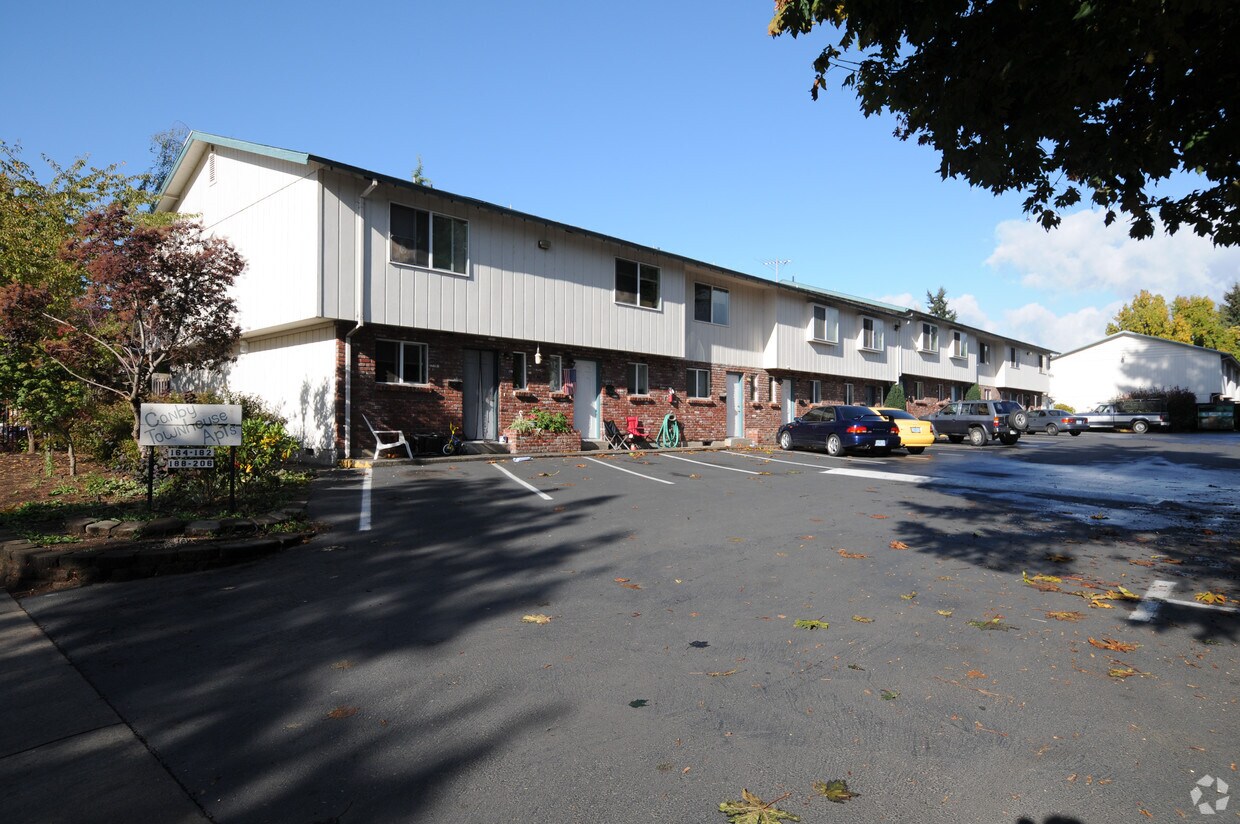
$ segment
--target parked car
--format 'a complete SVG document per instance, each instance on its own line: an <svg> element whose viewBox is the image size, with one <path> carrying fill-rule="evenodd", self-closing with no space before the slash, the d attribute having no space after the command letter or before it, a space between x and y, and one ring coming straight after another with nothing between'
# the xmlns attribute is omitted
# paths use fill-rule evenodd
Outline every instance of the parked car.
<svg viewBox="0 0 1240 824"><path fill-rule="evenodd" d="M1028 424L1025 431L1030 434L1044 432L1049 435L1056 435L1062 432L1067 432L1074 437L1089 429L1089 423L1085 417L1057 409L1035 409L1027 410L1028 418Z"/></svg>
<svg viewBox="0 0 1240 824"><path fill-rule="evenodd" d="M895 425L903 447L911 454L921 454L927 446L933 444L936 438L933 426L929 421L922 421L907 411L894 408L882 407L872 407L873 412L890 421Z"/></svg>
<svg viewBox="0 0 1240 824"><path fill-rule="evenodd" d="M1165 401L1161 399L1132 399L1116 401L1100 405L1093 410L1082 415L1087 419L1089 429L1128 429L1138 434L1144 434L1151 428L1166 429L1170 427Z"/></svg>
<svg viewBox="0 0 1240 824"><path fill-rule="evenodd" d="M830 456L838 456L847 451L859 450L885 454L902 445L896 426L867 407L852 405L826 405L813 407L802 416L782 425L777 431L776 440L781 448L787 450L799 447L824 448Z"/></svg>
<svg viewBox="0 0 1240 824"><path fill-rule="evenodd" d="M953 402L927 417L934 427L937 434L944 435L953 443L960 443L967 437L974 446L982 446L995 439L1008 446L1015 445L1028 424L1027 413L1020 404L1012 401L981 400Z"/></svg>

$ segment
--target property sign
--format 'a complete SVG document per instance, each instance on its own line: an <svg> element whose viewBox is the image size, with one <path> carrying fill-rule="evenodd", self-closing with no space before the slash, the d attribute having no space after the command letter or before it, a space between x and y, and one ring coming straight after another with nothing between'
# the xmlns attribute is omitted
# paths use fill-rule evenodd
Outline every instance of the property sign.
<svg viewBox="0 0 1240 824"><path fill-rule="evenodd" d="M139 444L143 446L183 447L190 446L210 447L221 446L240 446L242 442L242 409L240 405L206 404L142 404L140 411L140 433Z"/></svg>

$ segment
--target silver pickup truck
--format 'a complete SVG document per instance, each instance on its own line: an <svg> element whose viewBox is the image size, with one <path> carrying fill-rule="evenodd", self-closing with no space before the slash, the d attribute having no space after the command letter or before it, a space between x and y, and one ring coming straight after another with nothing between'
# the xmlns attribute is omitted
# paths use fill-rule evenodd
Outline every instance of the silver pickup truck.
<svg viewBox="0 0 1240 824"><path fill-rule="evenodd" d="M1170 427L1165 408L1160 402L1138 401L1118 401L1112 403L1102 404L1088 412L1077 415L1086 418L1090 429L1129 429L1138 434L1146 433L1150 428L1166 429Z"/></svg>

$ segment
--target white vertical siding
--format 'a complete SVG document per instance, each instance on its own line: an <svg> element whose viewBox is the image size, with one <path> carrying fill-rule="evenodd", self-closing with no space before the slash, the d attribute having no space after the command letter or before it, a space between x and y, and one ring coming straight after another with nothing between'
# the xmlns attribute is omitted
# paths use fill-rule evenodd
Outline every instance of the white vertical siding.
<svg viewBox="0 0 1240 824"><path fill-rule="evenodd" d="M977 381L979 369L977 362L976 341L974 336L945 322L915 320L911 322L906 321L901 330L903 344L901 348L902 372L906 375L972 384ZM922 330L923 323L930 323L938 327L938 351L923 351ZM967 356L962 358L952 357L953 333L960 332L967 344Z"/></svg>
<svg viewBox="0 0 1240 824"><path fill-rule="evenodd" d="M246 341L248 352L239 356L225 378L230 391L261 396L276 412L287 419L289 432L302 441L303 446L314 450L314 459L334 461L334 425L336 344L334 326L329 325L276 336Z"/></svg>
<svg viewBox="0 0 1240 824"><path fill-rule="evenodd" d="M215 184L210 183L207 172L212 153L206 153L178 207L181 213L198 215L210 233L227 238L245 258L248 266L237 282L238 321L244 330L261 329L320 316L319 284L318 193L317 173L312 167L219 146L215 150Z"/></svg>
<svg viewBox="0 0 1240 824"><path fill-rule="evenodd" d="M1101 341L1093 346L1058 357L1053 361L1051 389L1054 398L1083 410L1127 393L1139 393L1143 390L1180 387L1193 391L1199 402L1209 402L1211 394L1223 391L1222 359L1218 352L1169 341L1140 337L1120 336Z"/></svg>
<svg viewBox="0 0 1240 824"><path fill-rule="evenodd" d="M762 367L771 331L770 316L775 297L774 290L757 284L691 271L685 277L685 356L688 360L758 368ZM695 320L695 286L699 283L728 290L729 312L728 324L723 325Z"/></svg>
<svg viewBox="0 0 1240 824"><path fill-rule="evenodd" d="M883 324L884 343L881 351L866 351L861 348L862 312L850 304L834 303L826 298L819 300L799 293L781 292L777 300L777 346L774 358L766 364L767 368L786 369L804 372L853 378L861 381L894 382L899 374L899 334L894 328L894 318L881 313L865 314ZM810 325L814 304L837 308L839 315L838 342L833 344L810 340Z"/></svg>
<svg viewBox="0 0 1240 824"><path fill-rule="evenodd" d="M577 234L548 224L463 204L435 193L381 186L365 201L367 283L364 298L366 322L679 357L684 355L685 291L683 267L678 261L652 252ZM388 227L391 202L468 221L468 266L465 276L389 262ZM325 241L325 311L333 317L353 318L353 219L358 186L346 177L326 174L324 204ZM650 309L620 305L614 301L615 259L619 257L660 268L661 308ZM545 250L538 247L540 239L550 246Z"/></svg>

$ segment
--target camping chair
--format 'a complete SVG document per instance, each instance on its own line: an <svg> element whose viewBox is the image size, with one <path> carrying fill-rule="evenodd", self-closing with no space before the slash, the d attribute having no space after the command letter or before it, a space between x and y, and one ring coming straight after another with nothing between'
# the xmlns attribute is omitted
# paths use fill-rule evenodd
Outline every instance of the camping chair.
<svg viewBox="0 0 1240 824"><path fill-rule="evenodd" d="M609 449L630 449L631 446L626 435L620 432L614 421L608 420L604 422L605 432Z"/></svg>
<svg viewBox="0 0 1240 824"><path fill-rule="evenodd" d="M378 459L380 451L402 446L406 449L409 459L413 458L412 450L402 431L398 430L376 430L363 413L363 419L375 440L374 458ZM385 442L381 436L397 435L397 440Z"/></svg>
<svg viewBox="0 0 1240 824"><path fill-rule="evenodd" d="M636 417L626 417L628 439L632 442L640 441L648 444L646 431L642 422Z"/></svg>

